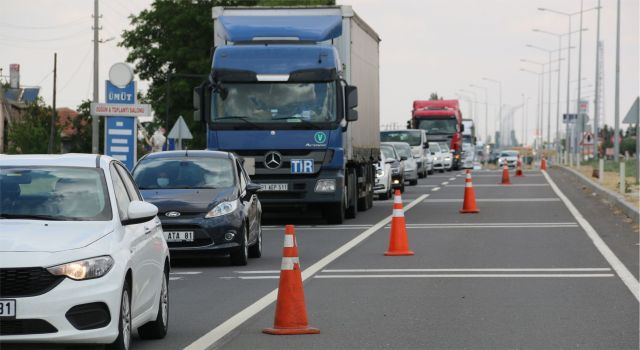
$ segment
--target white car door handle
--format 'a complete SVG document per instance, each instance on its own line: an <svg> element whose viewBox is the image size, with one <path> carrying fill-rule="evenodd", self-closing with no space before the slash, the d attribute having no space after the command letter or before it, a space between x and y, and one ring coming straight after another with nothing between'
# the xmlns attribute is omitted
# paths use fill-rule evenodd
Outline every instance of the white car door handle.
<svg viewBox="0 0 640 350"><path fill-rule="evenodd" d="M146 227L144 227L144 233L145 235L150 233L152 232L152 228Z"/></svg>

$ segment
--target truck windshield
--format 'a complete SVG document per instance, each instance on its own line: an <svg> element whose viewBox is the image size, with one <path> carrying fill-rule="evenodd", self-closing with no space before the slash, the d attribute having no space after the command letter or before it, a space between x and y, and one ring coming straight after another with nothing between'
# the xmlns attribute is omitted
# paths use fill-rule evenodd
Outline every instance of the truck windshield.
<svg viewBox="0 0 640 350"><path fill-rule="evenodd" d="M279 82L275 83L226 83L220 88L220 92L213 95L211 119L215 123L236 123L251 125L281 123L320 123L335 122L337 117L337 103L336 82L302 83Z"/></svg>
<svg viewBox="0 0 640 350"><path fill-rule="evenodd" d="M421 145L421 131L391 131L387 132L381 132L380 136L381 138L381 142L405 142L412 146L417 146Z"/></svg>
<svg viewBox="0 0 640 350"><path fill-rule="evenodd" d="M457 132L457 123L456 119L452 118L442 119L430 119L425 118L423 119L418 119L419 123L417 128L425 130L429 134L452 134Z"/></svg>

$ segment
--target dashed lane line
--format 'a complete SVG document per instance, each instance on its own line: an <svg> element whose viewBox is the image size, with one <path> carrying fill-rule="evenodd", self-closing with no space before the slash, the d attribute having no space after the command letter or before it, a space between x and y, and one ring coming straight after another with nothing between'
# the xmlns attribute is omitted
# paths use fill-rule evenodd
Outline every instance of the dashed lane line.
<svg viewBox="0 0 640 350"><path fill-rule="evenodd" d="M233 316L207 333L185 348L185 350L199 350L209 348L246 321L258 313L271 304L276 300L278 289L276 288L255 302ZM331 253L309 267L302 272L302 281L311 277L323 269L329 264L353 248L379 230L391 221L392 216L390 215L380 221ZM424 200L427 195L422 195L405 207L406 212Z"/></svg>
<svg viewBox="0 0 640 350"><path fill-rule="evenodd" d="M603 268L434 268L412 269L326 269L321 272L326 273L377 273L382 272L386 273L399 272L592 272L611 271L611 268L605 268Z"/></svg>
<svg viewBox="0 0 640 350"><path fill-rule="evenodd" d="M495 184L473 184L473 188L480 187L501 187L505 188L520 187L547 187L550 185L546 184L513 184L509 185ZM465 185L449 185L449 187L465 187Z"/></svg>
<svg viewBox="0 0 640 350"><path fill-rule="evenodd" d="M449 184L449 182L447 181L443 182L442 181L441 185L445 186Z"/></svg>
<svg viewBox="0 0 640 350"><path fill-rule="evenodd" d="M440 187L436 187L434 188L430 191L435 191L433 192L440 190Z"/></svg>
<svg viewBox="0 0 640 350"><path fill-rule="evenodd" d="M399 274L397 275L317 275L313 278L320 279L351 279L378 278L589 278L614 277L614 274Z"/></svg>
<svg viewBox="0 0 640 350"><path fill-rule="evenodd" d="M634 296L640 303L640 285L638 281L607 245L602 239L598 233L582 215L568 198L564 194L550 177L545 170L542 173L556 194L564 203L576 220L584 230L595 246L598 250L611 266Z"/></svg>
<svg viewBox="0 0 640 350"><path fill-rule="evenodd" d="M451 177L453 178L449 178L449 181L454 181L455 179L455 177Z"/></svg>
<svg viewBox="0 0 640 350"><path fill-rule="evenodd" d="M560 198L477 198L476 201L479 202L560 202ZM463 199L429 199L424 201L424 203L454 203L463 202Z"/></svg>

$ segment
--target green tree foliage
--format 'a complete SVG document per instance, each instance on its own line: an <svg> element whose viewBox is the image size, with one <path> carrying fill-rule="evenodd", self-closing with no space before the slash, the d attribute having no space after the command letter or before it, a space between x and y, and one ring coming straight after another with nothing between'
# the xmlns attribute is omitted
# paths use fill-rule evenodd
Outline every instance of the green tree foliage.
<svg viewBox="0 0 640 350"><path fill-rule="evenodd" d="M212 6L259 6L335 5L334 0L245 0L241 1L227 0L177 1L169 0L155 0L149 8L130 18L132 29L122 32L123 41L118 44L130 50L126 61L134 64L136 72L141 79L150 81L150 86L142 101L151 104L157 116L156 125L167 126L167 133L180 115L184 116L194 137L191 143L191 148L204 148L206 143L205 126L192 120L192 96L193 88L205 80L210 72L210 51L213 44L213 24L211 14ZM203 77L181 77L180 74L199 74ZM168 74L173 74L170 79L169 94L166 86ZM168 126L165 118L168 104L170 112Z"/></svg>
<svg viewBox="0 0 640 350"><path fill-rule="evenodd" d="M9 153L26 154L46 154L48 151L48 144L50 128L52 108L45 105L43 101L40 99L35 102L28 105L20 118L16 118L10 126L8 132L8 146ZM56 127L54 145L54 153L59 152L59 129Z"/></svg>
<svg viewBox="0 0 640 350"><path fill-rule="evenodd" d="M437 92L432 92L430 95L429 100L442 100L443 98L439 96L438 96Z"/></svg>
<svg viewBox="0 0 640 350"><path fill-rule="evenodd" d="M77 108L78 116L72 120L67 121L62 127L72 126L77 132L71 137L70 142L69 152L74 153L91 153L92 149L92 118L90 114L90 108L91 100L84 100ZM104 118L101 118L99 135L104 135ZM101 153L103 153L103 142L98 147Z"/></svg>

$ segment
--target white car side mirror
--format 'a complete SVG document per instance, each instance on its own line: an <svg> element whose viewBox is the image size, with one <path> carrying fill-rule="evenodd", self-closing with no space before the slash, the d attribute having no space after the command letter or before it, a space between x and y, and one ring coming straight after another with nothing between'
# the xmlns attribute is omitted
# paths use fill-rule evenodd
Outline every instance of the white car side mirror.
<svg viewBox="0 0 640 350"><path fill-rule="evenodd" d="M156 216L158 212L158 208L154 205L147 202L139 201L132 201L129 205L127 211L128 218L121 223L124 225L136 224L146 222L152 220Z"/></svg>

